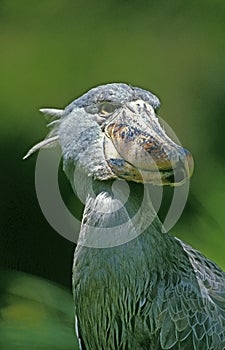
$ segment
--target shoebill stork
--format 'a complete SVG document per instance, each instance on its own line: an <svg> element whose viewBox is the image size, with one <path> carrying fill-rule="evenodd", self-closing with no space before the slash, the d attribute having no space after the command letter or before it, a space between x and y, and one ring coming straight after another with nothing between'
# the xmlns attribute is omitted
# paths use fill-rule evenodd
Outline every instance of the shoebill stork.
<svg viewBox="0 0 225 350"><path fill-rule="evenodd" d="M94 88L75 100L63 110L47 109L40 110L45 114L55 117L50 135L29 151L28 155L41 148L51 146L57 143L61 146L64 170L75 192L79 190L85 198L85 206L78 243L75 251L73 269L73 289L76 330L81 349L90 350L148 350L152 349L195 350L223 350L225 343L225 274L216 264L188 245L166 232L156 214L152 204L148 184L159 186L165 185L178 186L188 180L193 171L193 160L191 154L171 140L159 123L157 113L160 103L157 97L148 91L120 83L113 83ZM129 196L125 194L127 187L129 183ZM115 182L122 184L115 189Z"/></svg>

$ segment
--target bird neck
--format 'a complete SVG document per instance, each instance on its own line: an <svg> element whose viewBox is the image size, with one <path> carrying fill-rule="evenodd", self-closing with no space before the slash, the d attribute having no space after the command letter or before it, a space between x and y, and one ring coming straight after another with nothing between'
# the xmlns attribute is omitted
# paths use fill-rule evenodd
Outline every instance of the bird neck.
<svg viewBox="0 0 225 350"><path fill-rule="evenodd" d="M123 180L118 180L102 181L86 179L83 178L82 187L86 197L85 207L78 244L85 246L97 248L105 248L118 246L133 240L147 232L157 235L163 235L163 227L153 207L150 193L149 186L130 182L129 184Z"/></svg>
<svg viewBox="0 0 225 350"><path fill-rule="evenodd" d="M110 272L117 256L122 261L121 265L115 265L119 268L117 272L119 280L132 269L137 272L142 270L155 272L158 277L163 279L168 272L175 271L179 275L179 266L185 258L181 249L179 242L166 233L153 207L151 199L151 187L135 183L129 183L129 187L125 182L116 180L117 181L92 181L92 188L86 193L86 203L77 246L74 258L74 271L80 271L80 276L84 276L86 272L91 276L93 271L99 271L103 268ZM170 273L171 279L175 274ZM87 188L87 185L82 184Z"/></svg>

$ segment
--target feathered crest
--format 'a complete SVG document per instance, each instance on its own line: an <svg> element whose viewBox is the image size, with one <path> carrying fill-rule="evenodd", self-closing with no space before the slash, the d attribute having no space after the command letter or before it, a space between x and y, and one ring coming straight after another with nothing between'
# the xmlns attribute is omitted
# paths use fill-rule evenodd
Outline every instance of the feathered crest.
<svg viewBox="0 0 225 350"><path fill-rule="evenodd" d="M38 150L42 149L43 148L48 148L56 146L58 139L58 127L60 122L60 118L63 116L64 110L59 109L55 109L43 108L44 109L40 109L40 111L46 118L49 122L46 127L51 127L52 129L51 130L45 139L41 141L32 147L23 158L24 159L28 158L29 156Z"/></svg>

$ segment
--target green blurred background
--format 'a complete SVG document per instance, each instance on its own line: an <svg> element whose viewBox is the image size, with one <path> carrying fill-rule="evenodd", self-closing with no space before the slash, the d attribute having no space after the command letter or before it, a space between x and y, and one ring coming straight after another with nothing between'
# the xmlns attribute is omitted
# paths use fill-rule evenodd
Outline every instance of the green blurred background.
<svg viewBox="0 0 225 350"><path fill-rule="evenodd" d="M71 269L74 245L57 234L48 224L39 207L36 196L34 182L36 155L23 162L22 157L32 145L46 136L45 121L38 111L39 107L51 107L62 108L93 86L110 82L124 82L145 88L157 94L162 102L160 114L172 127L185 147L191 151L195 160L195 171L191 184L190 196L185 210L177 225L173 228L172 233L197 248L225 269L225 232L223 156L222 71L223 66L222 43L222 22L223 4L222 0L177 1L153 0L138 0L134 1L116 0L66 0L30 1L0 0L0 100L1 112L0 125L1 159L0 264L3 268L8 267L39 275L68 286L71 284ZM71 189L61 173L61 179L66 201L71 201Z"/></svg>

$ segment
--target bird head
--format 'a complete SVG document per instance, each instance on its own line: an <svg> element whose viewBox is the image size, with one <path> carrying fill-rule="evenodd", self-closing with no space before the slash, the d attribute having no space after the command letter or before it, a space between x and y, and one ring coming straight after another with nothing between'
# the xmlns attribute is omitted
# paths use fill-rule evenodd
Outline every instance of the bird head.
<svg viewBox="0 0 225 350"><path fill-rule="evenodd" d="M67 173L71 166L79 166L87 175L99 180L122 178L126 180L157 185L165 185L176 186L184 183L193 173L193 159L189 151L177 144L168 136L159 122L157 112L160 106L159 99L150 92L139 88L120 83L114 83L93 88L67 106L64 110L46 109L40 109L44 114L52 116L55 120L49 124L53 128L46 139L32 148L25 157L29 155L38 149L50 146L59 143L62 150L64 168Z"/></svg>

